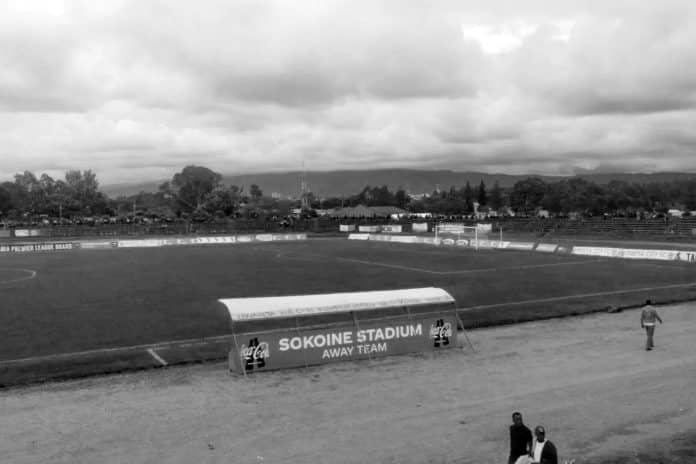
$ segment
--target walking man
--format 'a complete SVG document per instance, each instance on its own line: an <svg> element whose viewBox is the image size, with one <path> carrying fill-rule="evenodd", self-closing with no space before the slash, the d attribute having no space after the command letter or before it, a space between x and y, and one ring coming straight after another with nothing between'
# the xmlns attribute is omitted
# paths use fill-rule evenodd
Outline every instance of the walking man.
<svg viewBox="0 0 696 464"><path fill-rule="evenodd" d="M650 351L654 347L653 338L655 329L656 321L659 321L660 325L663 322L654 307L652 307L652 303L649 299L645 301L645 306L641 314L641 328L645 328L647 337L646 344L646 350Z"/></svg>
<svg viewBox="0 0 696 464"><path fill-rule="evenodd" d="M530 454L533 439L531 430L524 425L521 412L514 412L512 415L513 424L509 426L510 434L510 447L509 464L515 464L520 456L526 456Z"/></svg>

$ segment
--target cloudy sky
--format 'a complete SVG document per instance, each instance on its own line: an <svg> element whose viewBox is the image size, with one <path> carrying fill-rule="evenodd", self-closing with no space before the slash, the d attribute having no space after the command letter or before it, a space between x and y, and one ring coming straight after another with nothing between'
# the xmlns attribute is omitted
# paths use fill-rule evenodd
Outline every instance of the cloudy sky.
<svg viewBox="0 0 696 464"><path fill-rule="evenodd" d="M187 164L200 164L225 173L298 170L304 158L308 170L386 167L437 168L513 173L571 174L583 170L650 172L660 170L696 171L696 1L481 0L424 1L327 0L263 1L48 0L44 2L0 0L0 181L26 169L59 177L68 169L93 169L102 184L167 178Z"/></svg>

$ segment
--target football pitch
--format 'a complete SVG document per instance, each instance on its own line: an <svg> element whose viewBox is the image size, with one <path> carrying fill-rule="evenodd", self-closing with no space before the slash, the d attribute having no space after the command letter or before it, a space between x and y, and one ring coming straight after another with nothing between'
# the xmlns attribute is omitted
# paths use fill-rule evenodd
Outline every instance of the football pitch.
<svg viewBox="0 0 696 464"><path fill-rule="evenodd" d="M510 250L475 250L441 246L352 241L341 238L321 238L298 242L195 246L143 249L83 250L0 255L0 325L4 336L0 337L0 362L93 350L222 336L230 333L228 316L216 299L395 289L431 286L444 288L455 297L464 326L468 328L583 313L607 308L639 305L646 297L662 302L696 298L696 268L692 263L635 261Z"/></svg>

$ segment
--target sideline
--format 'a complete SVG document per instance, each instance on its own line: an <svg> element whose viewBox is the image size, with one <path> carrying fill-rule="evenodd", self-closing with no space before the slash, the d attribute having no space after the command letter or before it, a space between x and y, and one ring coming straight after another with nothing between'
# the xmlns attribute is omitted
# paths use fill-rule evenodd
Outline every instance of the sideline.
<svg viewBox="0 0 696 464"><path fill-rule="evenodd" d="M462 308L458 308L458 310L468 310L494 308L504 306L511 306L528 304L533 303L541 303L583 298L624 294L629 293L679 288L692 287L696 287L696 282L690 282L692 283L678 284L672 284L660 286L648 287L644 287L622 290L607 291L575 295L568 295L556 297L508 302L484 305L473 306Z"/></svg>
<svg viewBox="0 0 696 464"><path fill-rule="evenodd" d="M226 335L209 337L194 339L187 339L156 343L157 344L143 344L119 347L98 349L48 355L29 357L0 361L0 367L8 365L18 364L32 362L48 361L103 354L142 350L146 351L176 348L183 348L198 347L227 341L232 338L232 334Z"/></svg>
<svg viewBox="0 0 696 464"><path fill-rule="evenodd" d="M482 272L492 272L514 270L521 270L539 268L574 265L593 263L606 261L603 259L595 259L589 260L534 264L515 266L504 267L482 268L448 271L437 271L420 268L364 260L336 257L337 260L362 264L391 268L431 274L438 275L443 275L464 274Z"/></svg>

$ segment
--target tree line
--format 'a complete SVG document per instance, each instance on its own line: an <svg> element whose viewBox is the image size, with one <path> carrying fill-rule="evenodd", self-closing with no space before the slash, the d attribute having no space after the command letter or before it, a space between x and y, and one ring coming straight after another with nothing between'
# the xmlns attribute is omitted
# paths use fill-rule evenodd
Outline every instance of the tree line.
<svg viewBox="0 0 696 464"><path fill-rule="evenodd" d="M203 166L187 166L158 188L156 192L142 193L112 199L100 192L96 174L90 170L82 171L73 170L66 172L63 179L54 179L46 174L37 176L28 171L15 175L14 181L0 183L0 218L7 219L44 215L54 218L60 217L145 214L163 217L188 217L202 220L212 218L264 213L284 215L300 205L299 199L294 201L267 197L258 185L245 186L223 185L222 175ZM641 184L615 180L603 186L575 176L550 183L533 176L515 183L511 188L501 188L497 182L490 188L482 181L477 185L452 186L448 189L438 189L426 195L411 196L402 187L392 191L386 186L368 186L354 195L321 199L308 192L306 201L314 209L326 209L359 205L374 206L395 206L413 212L465 215L472 214L475 210L499 212L508 208L518 214L532 215L543 209L560 216L576 213L588 216L607 214L638 215L646 213L665 212L670 208L685 210L696 210L696 178L672 182L657 182Z"/></svg>

